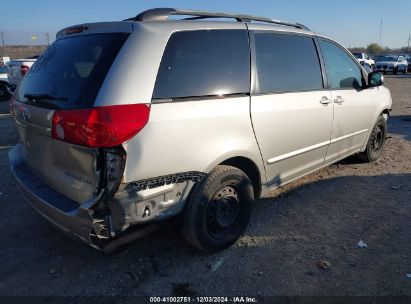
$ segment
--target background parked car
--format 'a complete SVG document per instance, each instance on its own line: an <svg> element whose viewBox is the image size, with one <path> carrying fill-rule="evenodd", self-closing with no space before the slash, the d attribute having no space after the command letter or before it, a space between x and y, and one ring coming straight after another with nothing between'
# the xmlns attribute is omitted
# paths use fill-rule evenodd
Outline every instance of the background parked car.
<svg viewBox="0 0 411 304"><path fill-rule="evenodd" d="M365 53L353 53L354 57L361 63L359 64L365 65L365 64L371 67L371 68L374 67L375 63L376 62Z"/></svg>
<svg viewBox="0 0 411 304"><path fill-rule="evenodd" d="M8 89L9 84L8 79L8 67L6 66L2 66L4 67L0 67L0 100L5 100L9 98L10 96Z"/></svg>
<svg viewBox="0 0 411 304"><path fill-rule="evenodd" d="M24 76L29 70L36 60L37 60L38 56L36 56L29 58L25 59L21 59L11 60L8 64L8 81L12 90L16 89L15 88L20 82Z"/></svg>
<svg viewBox="0 0 411 304"><path fill-rule="evenodd" d="M411 55L405 55L405 59L406 59L408 64L407 71L410 72L411 72Z"/></svg>
<svg viewBox="0 0 411 304"><path fill-rule="evenodd" d="M375 66L375 70L380 71L384 73L393 72L391 73L396 74L399 72L403 72L401 73L406 74L408 66L408 63L404 56L400 55L388 55L381 57L377 62Z"/></svg>

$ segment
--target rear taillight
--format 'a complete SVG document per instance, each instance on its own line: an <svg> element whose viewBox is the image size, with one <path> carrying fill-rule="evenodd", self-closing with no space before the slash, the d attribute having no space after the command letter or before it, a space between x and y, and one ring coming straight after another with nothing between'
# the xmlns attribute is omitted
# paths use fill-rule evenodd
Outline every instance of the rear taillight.
<svg viewBox="0 0 411 304"><path fill-rule="evenodd" d="M148 121L150 110L150 106L146 104L134 104L130 105L121 105L100 107L96 107L91 109L69 110L55 110L52 121L52 138L81 146L94 147L113 147L121 144L133 137L144 128Z"/></svg>
<svg viewBox="0 0 411 304"><path fill-rule="evenodd" d="M29 70L30 68L30 67L25 65L21 65L20 70L22 76L25 76Z"/></svg>

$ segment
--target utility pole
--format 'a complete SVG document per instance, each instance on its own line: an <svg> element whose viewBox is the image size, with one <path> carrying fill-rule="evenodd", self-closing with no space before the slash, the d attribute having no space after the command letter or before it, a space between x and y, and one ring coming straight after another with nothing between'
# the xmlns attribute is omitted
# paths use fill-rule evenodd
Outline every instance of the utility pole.
<svg viewBox="0 0 411 304"><path fill-rule="evenodd" d="M4 35L2 31L1 33L2 45L3 49L3 53L4 57L6 57L6 53L4 39Z"/></svg>
<svg viewBox="0 0 411 304"><path fill-rule="evenodd" d="M380 22L379 37L379 43L382 48L382 26L383 20L382 18Z"/></svg>
<svg viewBox="0 0 411 304"><path fill-rule="evenodd" d="M411 35L410 33L408 40L407 51L408 54L410 52L409 47L410 47Z"/></svg>
<svg viewBox="0 0 411 304"><path fill-rule="evenodd" d="M47 33L49 32L45 33L47 44L48 45L50 45L49 33Z"/></svg>

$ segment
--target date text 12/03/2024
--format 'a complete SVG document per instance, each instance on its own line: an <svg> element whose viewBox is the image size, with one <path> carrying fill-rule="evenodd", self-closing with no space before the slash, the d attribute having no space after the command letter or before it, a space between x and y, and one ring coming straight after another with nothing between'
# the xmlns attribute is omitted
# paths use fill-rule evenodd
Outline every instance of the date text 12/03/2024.
<svg viewBox="0 0 411 304"><path fill-rule="evenodd" d="M253 297L242 296L228 297L204 297L200 296L196 297L178 296L173 296L169 297L150 297L150 303L258 303L257 299Z"/></svg>

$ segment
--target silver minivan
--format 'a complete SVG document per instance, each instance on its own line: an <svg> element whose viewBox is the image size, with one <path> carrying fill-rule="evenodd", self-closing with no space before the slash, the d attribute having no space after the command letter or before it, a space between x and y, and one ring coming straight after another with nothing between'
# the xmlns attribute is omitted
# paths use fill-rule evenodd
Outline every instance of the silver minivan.
<svg viewBox="0 0 411 304"><path fill-rule="evenodd" d="M250 16L162 8L149 10L125 21L83 24L60 30L56 40L32 67L17 89L11 100L11 109L21 140L9 153L11 168L24 196L39 213L64 231L81 239L95 248L108 252L155 229L166 219L173 217L180 221L183 234L190 243L205 251L218 251L232 245L244 232L248 224L254 200L268 191L353 154L358 154L366 161L373 161L380 155L387 133L387 121L392 102L390 92L383 85L383 77L378 73L367 73L350 53L337 42L313 32L303 25Z"/></svg>

